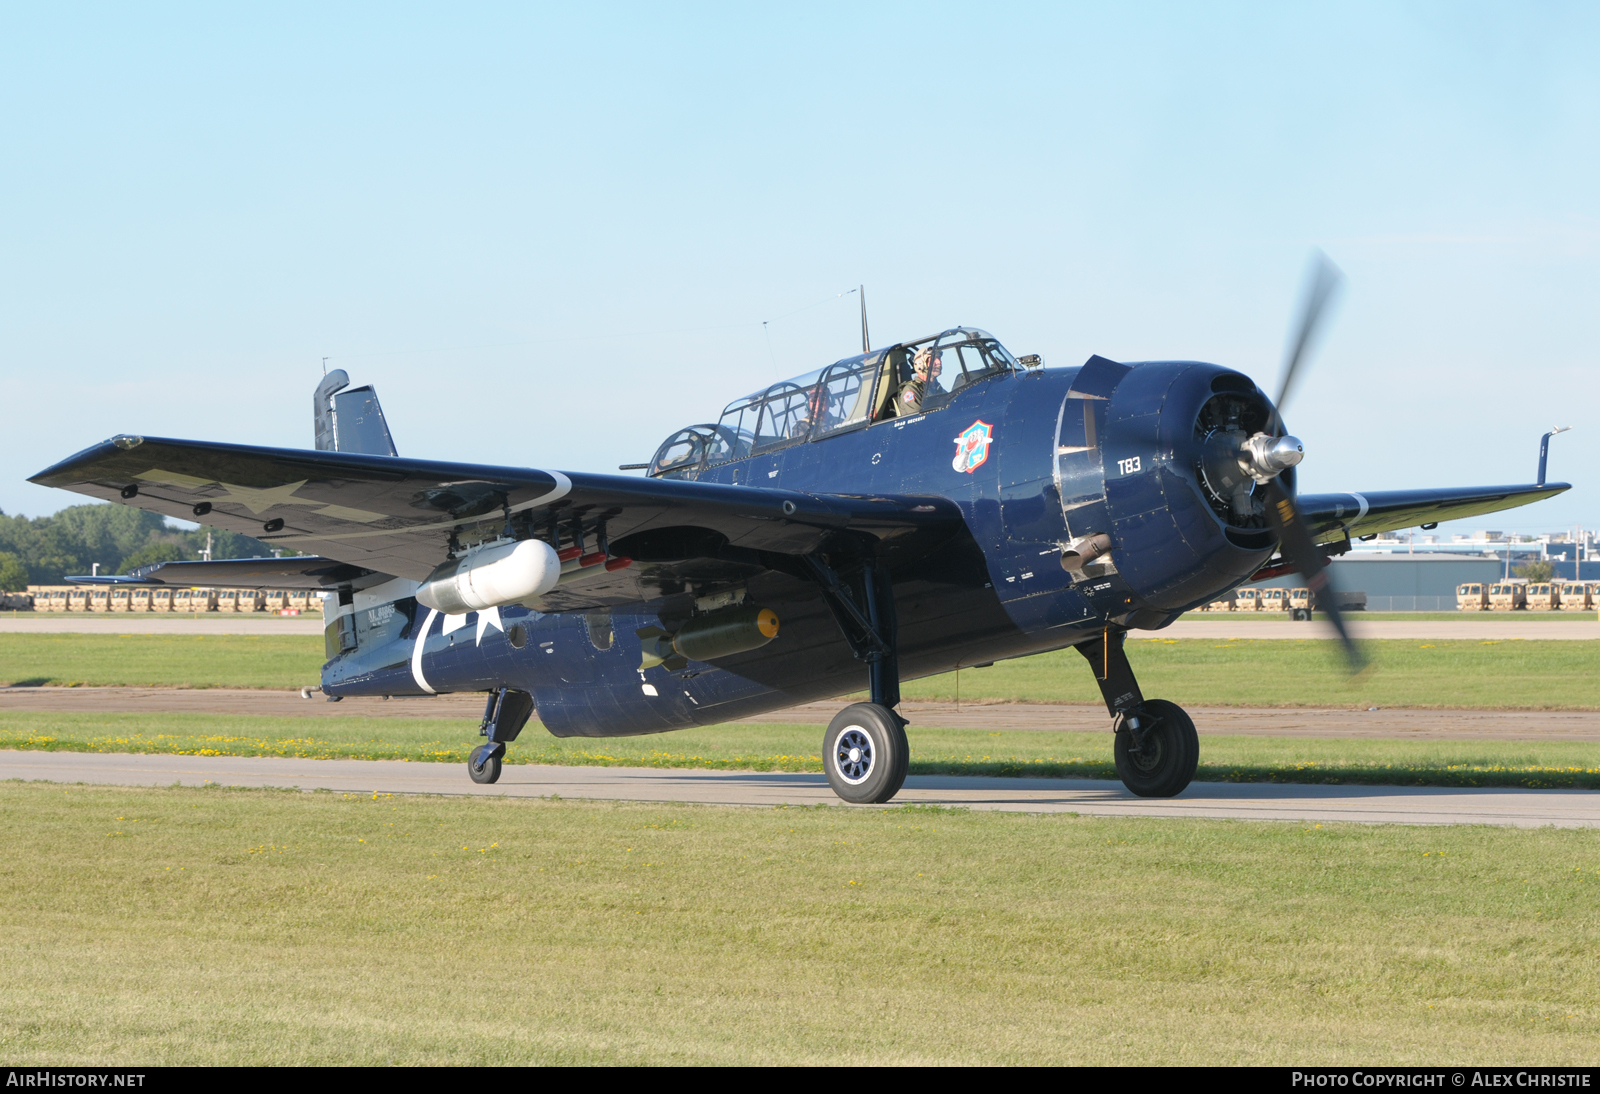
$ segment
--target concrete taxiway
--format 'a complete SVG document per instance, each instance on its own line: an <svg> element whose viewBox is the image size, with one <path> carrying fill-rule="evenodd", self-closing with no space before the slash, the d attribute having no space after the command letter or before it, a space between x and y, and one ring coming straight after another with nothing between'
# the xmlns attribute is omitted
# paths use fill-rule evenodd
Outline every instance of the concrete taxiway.
<svg viewBox="0 0 1600 1094"><path fill-rule="evenodd" d="M1600 640L1600 621L1593 612L1577 614L1547 613L1531 617L1523 615L1468 614L1459 619L1427 620L1368 620L1347 617L1350 633L1355 639L1504 641L1509 640ZM1129 638L1206 639L1333 639L1332 625L1322 622L1296 622L1286 619L1243 616L1231 618L1224 612L1212 617L1184 618L1157 632L1133 631Z"/></svg>
<svg viewBox="0 0 1600 1094"><path fill-rule="evenodd" d="M1600 741L1600 711L1542 711L1315 708L1243 708L1198 706L1187 708L1202 735L1461 740ZM317 693L307 702L298 692L277 690L110 687L0 687L0 712L106 714L110 713L244 715L302 718L353 717L454 720L474 724L483 716L484 694L474 692L434 697L352 698L333 704ZM1050 732L1107 732L1110 721L1100 704L964 703L906 700L898 708L915 728L929 728ZM805 704L742 720L746 723L827 725L846 701L841 699Z"/></svg>
<svg viewBox="0 0 1600 1094"><path fill-rule="evenodd" d="M210 785L379 793L526 798L541 797L750 806L843 806L819 774L508 765L497 785L471 784L462 765L377 761L0 751L0 779L135 786ZM1195 783L1178 798L1159 800L1134 798L1116 781L912 776L893 805L921 804L997 811L1149 817L1418 824L1483 824L1522 827L1600 827L1600 792L1346 786Z"/></svg>

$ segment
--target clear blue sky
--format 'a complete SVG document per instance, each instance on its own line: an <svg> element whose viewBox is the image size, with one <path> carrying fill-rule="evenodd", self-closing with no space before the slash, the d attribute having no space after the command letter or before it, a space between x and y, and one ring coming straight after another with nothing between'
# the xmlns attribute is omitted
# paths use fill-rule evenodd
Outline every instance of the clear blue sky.
<svg viewBox="0 0 1600 1094"><path fill-rule="evenodd" d="M1287 419L1308 445L1304 490L1371 489L1531 480L1539 434L1554 423L1579 427L1553 442L1552 475L1578 484L1564 499L1470 525L1533 531L1600 523L1600 382L1600 5L855 5L167 7L12 5L0 43L0 361L5 389L0 508L39 515L79 500L24 483L26 475L117 431L309 447L311 394L323 357L378 388L402 454L592 471L647 458L668 431L713 416L734 396L856 350L855 298L835 295L864 281L879 342L970 323L1063 366L1098 353L1117 359L1198 358L1243 368L1271 390L1308 252L1320 245L1350 276L1342 306Z"/></svg>

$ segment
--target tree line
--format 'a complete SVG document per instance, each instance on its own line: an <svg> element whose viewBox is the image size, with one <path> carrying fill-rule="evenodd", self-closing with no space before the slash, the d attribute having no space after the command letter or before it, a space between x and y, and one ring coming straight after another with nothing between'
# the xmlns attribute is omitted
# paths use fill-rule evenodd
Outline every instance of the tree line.
<svg viewBox="0 0 1600 1094"><path fill-rule="evenodd" d="M169 524L164 516L124 506L92 503L68 507L52 515L32 518L0 514L0 591L18 591L30 584L63 584L68 576L90 574L97 563L101 574L124 574L153 563L199 559L210 532L213 559L271 556L272 548L255 538L203 526L189 531Z"/></svg>

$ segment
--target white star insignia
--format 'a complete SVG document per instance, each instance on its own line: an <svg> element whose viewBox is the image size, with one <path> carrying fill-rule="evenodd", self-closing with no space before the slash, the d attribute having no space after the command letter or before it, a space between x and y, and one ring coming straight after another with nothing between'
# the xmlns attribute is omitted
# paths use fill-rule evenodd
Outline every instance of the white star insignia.
<svg viewBox="0 0 1600 1094"><path fill-rule="evenodd" d="M228 501L240 503L257 515L277 506L289 504L308 504L302 499L297 499L292 496L308 480L301 480L296 482L268 488L254 488L224 483L218 483L228 493L214 500L218 502Z"/></svg>
<svg viewBox="0 0 1600 1094"><path fill-rule="evenodd" d="M487 629L491 626L500 631L504 632L504 627L499 614L498 606L479 612L477 621L476 644L480 646Z"/></svg>
<svg viewBox="0 0 1600 1094"><path fill-rule="evenodd" d="M294 498L295 491L308 481L303 480L274 487L259 488L223 483L159 469L152 469L136 477L144 481L163 483L191 491L197 491L213 484L221 486L227 493L213 500L217 502L237 502L258 515L273 507L287 504L320 505L325 503ZM377 513L367 518L376 520Z"/></svg>

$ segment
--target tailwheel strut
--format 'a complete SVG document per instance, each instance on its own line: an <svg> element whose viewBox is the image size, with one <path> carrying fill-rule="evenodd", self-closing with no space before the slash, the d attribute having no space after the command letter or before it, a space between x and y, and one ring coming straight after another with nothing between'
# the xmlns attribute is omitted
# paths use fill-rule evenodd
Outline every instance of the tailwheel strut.
<svg viewBox="0 0 1600 1094"><path fill-rule="evenodd" d="M527 691L503 687L490 692L479 732L488 741L471 751L468 761L469 775L474 783L487 784L495 783L501 774L507 743L515 740L533 713L534 705L532 697Z"/></svg>

